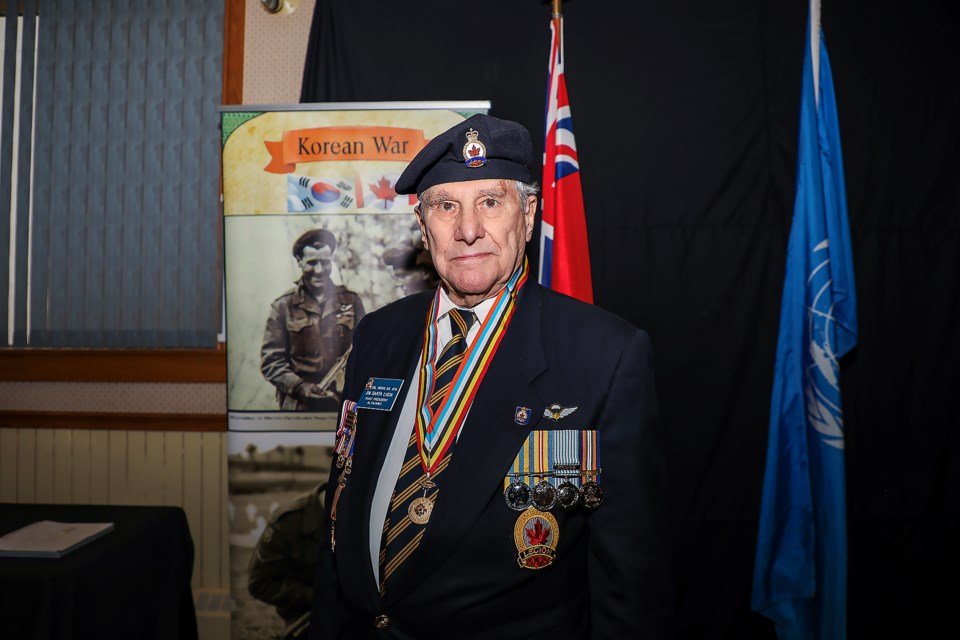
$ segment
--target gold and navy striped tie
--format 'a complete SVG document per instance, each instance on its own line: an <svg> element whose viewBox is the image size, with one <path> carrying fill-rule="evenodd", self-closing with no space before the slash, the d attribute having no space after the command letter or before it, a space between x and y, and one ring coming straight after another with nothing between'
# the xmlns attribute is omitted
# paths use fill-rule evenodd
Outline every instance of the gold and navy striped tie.
<svg viewBox="0 0 960 640"><path fill-rule="evenodd" d="M380 554L380 595L384 594L386 582L418 547L423 536L426 526L413 523L408 514L410 503L423 494L423 484L427 479L422 466L415 431L408 443L403 464L398 477L385 521ZM444 347L436 363L433 389L427 398L433 415L449 391L466 349L466 335L476 318L472 311L452 309L449 313L452 337ZM438 491L436 484L437 479L450 463L452 452L451 447L428 479L434 486L427 490L426 496L431 502L435 502Z"/></svg>
<svg viewBox="0 0 960 640"><path fill-rule="evenodd" d="M453 308L448 313L452 334L451 338L444 347L436 362L433 388L429 396L429 403L431 410L431 415L435 415L441 403L448 393L463 359L467 341L467 334L476 317L472 311Z"/></svg>

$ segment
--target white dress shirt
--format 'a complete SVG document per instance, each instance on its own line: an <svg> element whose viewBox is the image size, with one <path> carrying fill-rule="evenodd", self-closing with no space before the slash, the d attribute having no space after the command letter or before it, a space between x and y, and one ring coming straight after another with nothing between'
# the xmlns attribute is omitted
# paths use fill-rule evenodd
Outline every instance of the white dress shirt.
<svg viewBox="0 0 960 640"><path fill-rule="evenodd" d="M413 432L416 418L418 389L420 380L420 365L423 355L422 350L409 377L410 384L400 413L396 428L379 476L372 502L369 529L371 561L375 579L379 583L379 558L383 528L392 496L405 456L407 445ZM458 308L441 288L437 322L437 351L438 355L452 336L450 322L446 318L450 309ZM480 327L490 312L496 300L496 295L483 301L471 309L478 319L470 328L466 337L467 345L471 345L480 331Z"/></svg>

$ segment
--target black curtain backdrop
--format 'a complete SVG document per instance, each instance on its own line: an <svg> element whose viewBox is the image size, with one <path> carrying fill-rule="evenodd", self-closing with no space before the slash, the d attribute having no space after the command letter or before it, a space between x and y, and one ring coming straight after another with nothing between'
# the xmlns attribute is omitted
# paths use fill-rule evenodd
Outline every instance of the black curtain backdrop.
<svg viewBox="0 0 960 640"><path fill-rule="evenodd" d="M774 638L771 623L748 609L786 247L793 204L800 83L807 11L806 0L673 0L669 2L576 0L564 3L566 71L581 164L596 302L649 331L656 349L658 385L670 461L670 501L677 548L677 614L682 638ZM822 22L834 73L845 161L860 322L859 346L843 364L842 389L846 420L849 545L849 638L934 637L957 626L950 615L960 596L960 457L957 409L960 375L960 28L954 1L899 3L886 0L825 0ZM541 153L551 7L539 0L318 0L307 57L301 102L490 99L493 115L525 123Z"/></svg>

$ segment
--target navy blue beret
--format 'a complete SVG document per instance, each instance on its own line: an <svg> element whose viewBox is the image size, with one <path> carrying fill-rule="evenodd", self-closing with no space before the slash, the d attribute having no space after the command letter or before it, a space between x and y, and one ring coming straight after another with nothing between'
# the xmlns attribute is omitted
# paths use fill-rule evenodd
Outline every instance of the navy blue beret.
<svg viewBox="0 0 960 640"><path fill-rule="evenodd" d="M525 183L532 183L533 151L530 135L526 128L517 123L478 113L432 139L414 158L402 173L395 185L395 191L399 194L421 194L432 186L444 183L490 179L518 180Z"/></svg>

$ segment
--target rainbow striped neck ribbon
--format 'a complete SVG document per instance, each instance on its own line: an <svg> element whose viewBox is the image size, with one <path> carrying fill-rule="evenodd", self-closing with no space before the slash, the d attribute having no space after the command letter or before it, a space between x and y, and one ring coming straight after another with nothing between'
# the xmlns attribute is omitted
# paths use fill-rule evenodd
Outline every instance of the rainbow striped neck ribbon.
<svg viewBox="0 0 960 640"><path fill-rule="evenodd" d="M424 472L430 476L457 437L480 384L504 336L515 309L516 297L528 276L528 263L525 257L523 264L517 269L504 289L499 293L491 310L480 327L478 336L467 349L446 397L442 401L435 414L431 413L429 401L435 378L435 359L439 352L437 342L437 330L440 293L438 289L426 323L418 397L418 411L416 419L416 429L420 459Z"/></svg>

